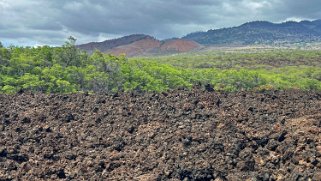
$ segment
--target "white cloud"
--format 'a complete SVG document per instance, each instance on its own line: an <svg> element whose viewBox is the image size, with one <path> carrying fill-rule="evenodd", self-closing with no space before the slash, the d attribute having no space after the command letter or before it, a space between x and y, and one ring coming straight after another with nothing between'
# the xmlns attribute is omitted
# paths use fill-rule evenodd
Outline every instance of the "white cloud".
<svg viewBox="0 0 321 181"><path fill-rule="evenodd" d="M311 19L304 18L298 17L291 17L287 18L283 21L282 22L292 21L297 22L299 22L303 20L313 20Z"/></svg>
<svg viewBox="0 0 321 181"><path fill-rule="evenodd" d="M72 2L68 2L62 7L66 10L77 11L81 10L85 7L83 3L75 1L70 1Z"/></svg>

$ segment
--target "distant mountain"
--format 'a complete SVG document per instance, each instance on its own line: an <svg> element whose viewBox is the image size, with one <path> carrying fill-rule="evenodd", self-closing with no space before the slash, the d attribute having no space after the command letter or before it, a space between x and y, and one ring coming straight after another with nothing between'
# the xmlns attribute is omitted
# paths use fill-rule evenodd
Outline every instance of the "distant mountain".
<svg viewBox="0 0 321 181"><path fill-rule="evenodd" d="M321 20L316 20L314 21L304 21L298 22L290 21L282 23L273 23L266 21L259 21L249 22L236 27L218 29L205 32L197 32L189 34L180 39L177 38L160 41L151 36L142 34L135 34L101 42L93 42L77 46L79 48L91 53L97 49L105 53L110 53L115 55L124 54L128 56L137 56L158 55L179 53L202 49L204 46L219 45L229 46L234 45L273 44L286 43L288 44L302 42L306 43L311 42L321 42Z"/></svg>
<svg viewBox="0 0 321 181"><path fill-rule="evenodd" d="M186 35L183 39L187 40L191 40L199 43L205 45L237 45L260 44L287 43L308 42L321 41L321 20L317 20L315 21L307 21L295 22L291 21L282 23L273 23L265 21L257 21L246 23L240 26L236 27L227 28L212 30L205 32L197 32Z"/></svg>
<svg viewBox="0 0 321 181"><path fill-rule="evenodd" d="M90 53L91 53L97 49L105 53L110 53L116 55L125 54L128 56L133 56L154 55L167 54L187 52L200 48L202 46L197 43L193 41L180 39L173 39L161 41L154 38L148 35L138 34L134 34L136 35L131 35L116 39L103 41L104 42L92 42L87 44L79 45L78 44L78 48L82 49Z"/></svg>
<svg viewBox="0 0 321 181"><path fill-rule="evenodd" d="M147 38L153 38L149 36L141 34L135 34L133 35L126 36L116 39L108 40L101 42L93 42L85 44L79 45L78 44L78 48L82 49L88 52L88 53L92 53L96 49L102 52L105 52L113 48L124 45L127 45L140 40Z"/></svg>

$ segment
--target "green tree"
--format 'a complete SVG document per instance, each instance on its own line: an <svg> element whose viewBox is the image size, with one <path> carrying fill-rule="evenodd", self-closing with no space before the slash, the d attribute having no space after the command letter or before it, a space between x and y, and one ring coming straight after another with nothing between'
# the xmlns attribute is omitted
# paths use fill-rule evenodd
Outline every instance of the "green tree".
<svg viewBox="0 0 321 181"><path fill-rule="evenodd" d="M10 53L8 49L4 48L0 48L0 70L1 72L1 67L4 68L4 66L9 66L10 62Z"/></svg>
<svg viewBox="0 0 321 181"><path fill-rule="evenodd" d="M75 42L76 44L76 40L74 37L70 36L63 46L62 48L57 49L57 56L56 58L58 62L57 62L65 67L70 66L82 66L85 61L87 61L87 55L83 53L76 47Z"/></svg>
<svg viewBox="0 0 321 181"><path fill-rule="evenodd" d="M22 84L22 88L26 90L37 91L45 92L45 82L41 80L40 79L38 75L36 75L27 73L20 77L20 79L18 81L21 86Z"/></svg>

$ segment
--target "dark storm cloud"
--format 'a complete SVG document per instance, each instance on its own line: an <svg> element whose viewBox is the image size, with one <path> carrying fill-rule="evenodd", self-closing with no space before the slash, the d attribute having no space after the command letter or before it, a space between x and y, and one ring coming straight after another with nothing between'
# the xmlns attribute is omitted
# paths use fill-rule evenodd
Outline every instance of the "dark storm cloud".
<svg viewBox="0 0 321 181"><path fill-rule="evenodd" d="M317 0L296 1L290 0L170 0L76 0L9 0L0 0L0 41L5 41L6 44L11 43L15 43L23 45L49 44L56 45L62 44L69 35L73 35L77 38L79 43L84 43L90 41L101 41L108 38L112 38L135 33L142 33L149 34L161 39L177 36L182 36L190 32L239 25L245 22L256 20L267 20L277 22L288 20L313 19L319 19L321 16L321 1Z"/></svg>

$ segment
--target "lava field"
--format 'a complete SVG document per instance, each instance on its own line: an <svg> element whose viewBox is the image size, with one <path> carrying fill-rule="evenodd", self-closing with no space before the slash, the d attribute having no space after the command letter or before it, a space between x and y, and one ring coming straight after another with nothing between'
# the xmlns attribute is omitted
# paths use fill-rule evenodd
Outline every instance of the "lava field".
<svg viewBox="0 0 321 181"><path fill-rule="evenodd" d="M64 95L32 93L24 93L12 95L0 95L0 180L125 180L150 181L154 180L217 181L234 180L263 181L304 180L321 181L321 92L306 92L297 90L279 91L225 93L221 92L210 92L199 89L192 90L175 90L164 93L121 93L113 95L97 94L72 94Z"/></svg>

